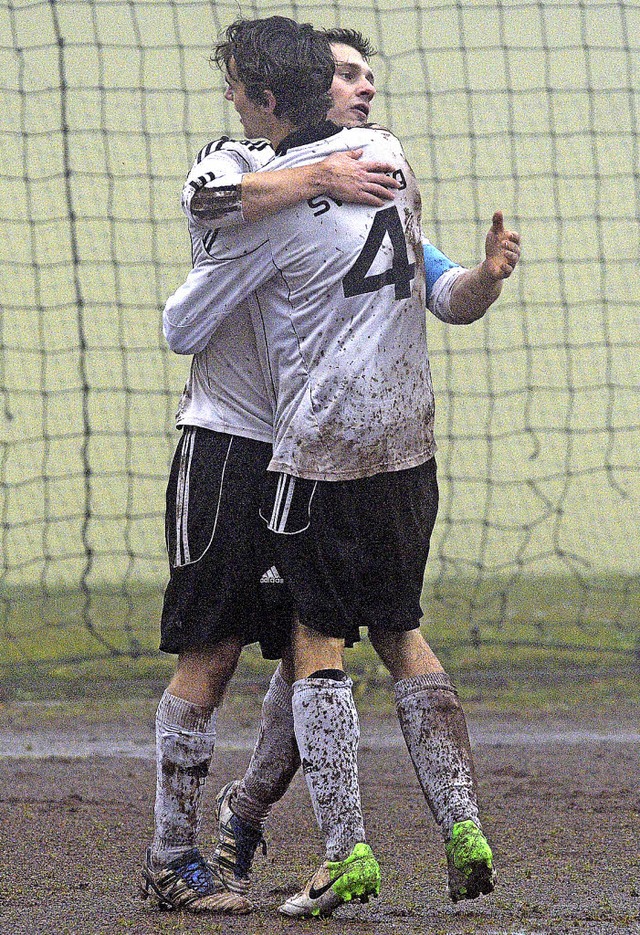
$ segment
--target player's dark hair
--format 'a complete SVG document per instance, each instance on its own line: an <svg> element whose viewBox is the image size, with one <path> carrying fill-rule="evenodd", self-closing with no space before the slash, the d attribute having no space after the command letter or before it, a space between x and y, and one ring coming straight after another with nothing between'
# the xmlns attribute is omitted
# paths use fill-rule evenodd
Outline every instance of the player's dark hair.
<svg viewBox="0 0 640 935"><path fill-rule="evenodd" d="M264 19L236 21L225 30L224 37L215 47L211 60L224 70L233 58L234 76L243 84L248 98L259 104L265 104L265 90L271 90L276 100L275 117L288 119L295 127L311 126L323 122L332 103L329 92L335 69L335 64L327 38L308 24L299 24L287 17L274 16Z"/></svg>
<svg viewBox="0 0 640 935"><path fill-rule="evenodd" d="M331 44L337 43L346 45L353 48L368 62L372 56L377 55L377 51L370 41L360 31L353 29L336 27L329 29L322 29L323 33Z"/></svg>

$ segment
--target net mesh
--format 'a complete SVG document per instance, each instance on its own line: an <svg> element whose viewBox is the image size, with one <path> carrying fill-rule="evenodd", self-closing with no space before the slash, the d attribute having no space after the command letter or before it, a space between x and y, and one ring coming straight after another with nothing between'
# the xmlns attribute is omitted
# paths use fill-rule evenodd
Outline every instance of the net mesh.
<svg viewBox="0 0 640 935"><path fill-rule="evenodd" d="M377 45L375 119L399 135L422 186L424 232L450 256L468 266L480 261L492 213L497 207L523 236L524 258L500 301L481 322L466 329L427 323L437 400L441 506L427 576L427 614L456 621L458 639L480 645L524 643L635 653L638 612L638 422L637 418L638 196L638 3L559 0L428 3L424 0L244 4L179 0L9 0L0 10L2 149L0 383L4 427L0 455L2 538L0 589L3 666L35 659L70 660L105 654L151 652L156 640L148 609L160 596L167 576L163 537L163 496L170 458L177 439L172 419L188 362L167 352L161 332L160 308L189 270L190 250L178 193L198 148L222 132L239 135L240 126L222 95L222 78L207 64L212 42L236 17L282 14L323 26L356 26Z"/></svg>

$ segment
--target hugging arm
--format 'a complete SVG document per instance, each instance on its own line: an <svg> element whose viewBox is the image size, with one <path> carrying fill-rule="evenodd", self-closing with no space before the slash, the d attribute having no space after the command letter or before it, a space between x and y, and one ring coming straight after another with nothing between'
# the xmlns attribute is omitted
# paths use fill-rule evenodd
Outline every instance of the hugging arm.
<svg viewBox="0 0 640 935"><path fill-rule="evenodd" d="M372 160L361 160L362 149L333 153L322 161L290 169L282 169L271 172L251 172L240 175L236 173L227 178L220 176L211 180L190 197L190 209L192 216L201 224L216 227L260 220L286 208L320 195L327 195L342 202L363 204L378 207L393 199L393 191L399 187L399 182L387 173L392 172L394 167L388 162Z"/></svg>
<svg viewBox="0 0 640 935"><path fill-rule="evenodd" d="M219 324L238 306L245 301L265 282L275 274L269 240L255 225L252 237L244 235L240 243L235 237L223 236L216 241L216 255L208 257L206 263L196 265L190 272L185 281L167 301L163 314L163 331L169 347L177 354L194 354L205 348Z"/></svg>

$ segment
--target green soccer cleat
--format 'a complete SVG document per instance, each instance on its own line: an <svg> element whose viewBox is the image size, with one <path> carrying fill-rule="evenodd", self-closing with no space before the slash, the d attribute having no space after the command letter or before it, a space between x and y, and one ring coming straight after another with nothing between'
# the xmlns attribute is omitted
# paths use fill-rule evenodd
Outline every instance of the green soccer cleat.
<svg viewBox="0 0 640 935"><path fill-rule="evenodd" d="M492 852L484 835L472 820L466 820L454 824L451 838L446 844L446 851L448 866L448 895L454 903L464 899L473 899L493 891L495 884L495 873Z"/></svg>
<svg viewBox="0 0 640 935"><path fill-rule="evenodd" d="M342 861L327 861L317 869L308 882L304 890L289 898L278 910L282 914L291 917L328 916L341 904L354 900L366 903L371 896L378 896L380 889L380 868L369 846L364 843L357 843L349 857Z"/></svg>

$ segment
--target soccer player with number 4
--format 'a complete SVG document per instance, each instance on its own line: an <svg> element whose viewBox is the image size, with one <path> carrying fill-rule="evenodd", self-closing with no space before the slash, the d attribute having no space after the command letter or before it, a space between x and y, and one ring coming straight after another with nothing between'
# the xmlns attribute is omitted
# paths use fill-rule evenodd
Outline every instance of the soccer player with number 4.
<svg viewBox="0 0 640 935"><path fill-rule="evenodd" d="M212 864L204 863L188 838L172 846L162 824L171 825L171 808L191 808L206 773L213 746L214 692L198 694L193 683L213 684L217 664L219 696L234 668L242 642L208 639L216 648L199 671L191 650L162 647L191 657L186 678L180 667L158 711L175 719L159 731L159 769L154 846L145 865L145 886L166 904L233 912L247 911L248 870L266 818L301 762L328 856L304 889L280 907L287 916L328 914L342 902L378 894L380 869L365 840L357 776L358 722L342 653L367 625L371 641L394 678L398 716L419 781L446 843L451 899L474 898L493 889L493 860L480 824L472 762L464 716L452 683L420 634L420 593L437 506L433 398L426 346L424 309L427 298L418 187L398 142L388 131L363 126L345 130L323 120L333 69L315 35L281 17L232 25L216 54L226 71L228 90L249 137L268 136L277 155L258 176L268 177L356 154L396 178L394 201L378 188L364 206L314 196L250 223L221 227L220 219L245 206L245 192L234 180L200 177L186 197L194 244L194 270L165 307L165 333L174 351L202 355L239 314L249 312L258 341L258 357L274 407L273 448L261 507L277 568L290 588L296 615L290 644L282 646L283 665L276 671L266 698L259 741L244 779L226 786L218 798L220 840ZM483 315L519 259L519 235L505 229L497 211L486 244L487 259L473 270L463 270L440 256L441 270L428 289L429 309L445 321L464 324ZM168 545L189 565L188 518L184 512ZM192 432L175 463L178 488L190 469L194 438ZM289 99L305 67L308 76L305 102ZM199 400L193 373L183 412ZM183 769L182 790L164 781ZM357 111L366 120L372 91ZM162 745L175 748L162 767Z"/></svg>

